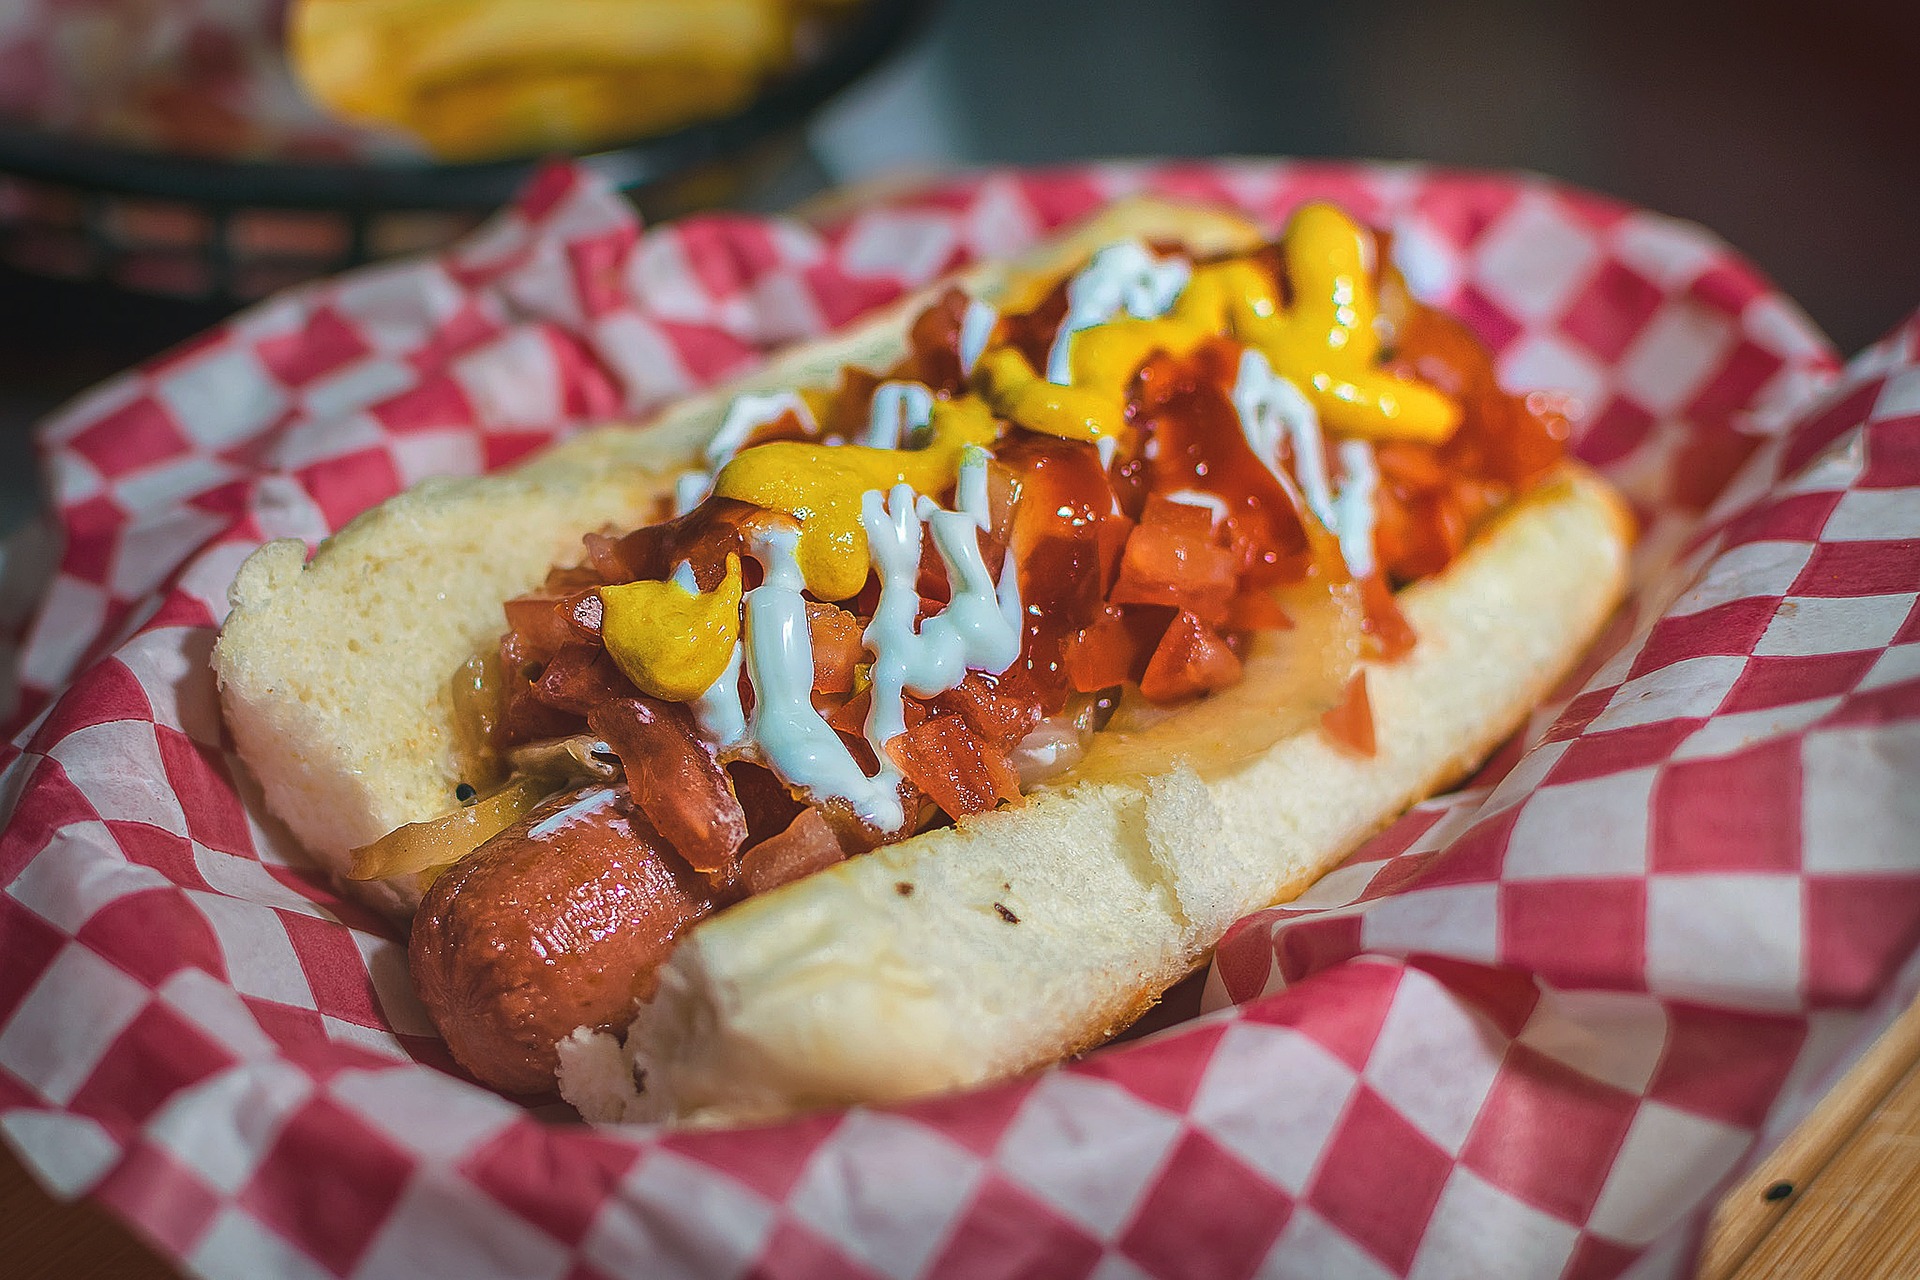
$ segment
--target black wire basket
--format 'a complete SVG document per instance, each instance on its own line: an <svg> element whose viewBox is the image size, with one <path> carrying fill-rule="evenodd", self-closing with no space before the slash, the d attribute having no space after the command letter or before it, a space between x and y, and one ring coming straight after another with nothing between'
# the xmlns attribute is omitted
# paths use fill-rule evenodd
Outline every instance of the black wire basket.
<svg viewBox="0 0 1920 1280"><path fill-rule="evenodd" d="M224 161L176 156L82 141L0 123L0 262L20 272L225 308L369 260L440 247L513 197L544 157L530 156L481 163ZM825 103L904 45L928 17L936 0L866 0L835 29L814 56L770 84L741 112L579 157L655 219L741 200L803 154L803 129Z"/></svg>

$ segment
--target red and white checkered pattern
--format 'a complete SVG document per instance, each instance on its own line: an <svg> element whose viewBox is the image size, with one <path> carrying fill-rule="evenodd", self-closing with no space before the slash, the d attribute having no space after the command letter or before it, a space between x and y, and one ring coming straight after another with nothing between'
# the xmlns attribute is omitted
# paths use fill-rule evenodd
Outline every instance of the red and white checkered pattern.
<svg viewBox="0 0 1920 1280"><path fill-rule="evenodd" d="M1812 1100L1874 1021L1920 985L1920 791L1920 570L1920 318L1840 373L1820 335L1746 266L1701 231L1541 181L1392 167L1246 162L988 174L922 189L824 228L720 215L640 234L626 208L575 170L555 169L475 240L446 257L371 270L285 296L92 394L45 427L66 552L22 653L27 711L0 784L12 817L0 844L0 1130L53 1188L106 1202L189 1269L210 1276L946 1276L1608 1276L1682 1269L1715 1191ZM1495 347L1510 383L1570 387L1582 400L1580 451L1628 488L1647 523L1632 600L1579 679L1466 790L1421 805L1298 902L1240 923L1208 976L1208 1012L1157 1036L968 1095L731 1132L595 1131L497 1099L454 1074L409 991L392 927L331 892L262 809L224 739L205 659L237 561L265 536L318 537L423 474L497 467L589 420L637 412L749 365L772 345L834 326L978 254L1011 252L1121 193L1141 189L1235 204L1275 227L1300 200L1332 196L1396 233L1411 279L1464 314Z"/></svg>

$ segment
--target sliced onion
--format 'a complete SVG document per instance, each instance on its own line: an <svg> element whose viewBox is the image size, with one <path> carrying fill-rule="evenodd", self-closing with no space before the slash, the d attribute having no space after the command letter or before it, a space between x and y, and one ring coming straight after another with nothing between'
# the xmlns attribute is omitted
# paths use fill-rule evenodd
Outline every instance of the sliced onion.
<svg viewBox="0 0 1920 1280"><path fill-rule="evenodd" d="M459 861L502 830L516 822L556 789L551 779L522 775L453 812L434 819L403 825L378 840L354 850L348 875L355 880L373 880L445 867Z"/></svg>
<svg viewBox="0 0 1920 1280"><path fill-rule="evenodd" d="M606 742L588 732L567 737L543 740L518 746L510 753L509 761L515 774L533 775L564 783L617 780L621 775L618 760Z"/></svg>
<svg viewBox="0 0 1920 1280"><path fill-rule="evenodd" d="M1019 776L1022 790L1026 791L1078 764L1086 755L1093 730L1089 716L1084 713L1073 715L1065 712L1042 720L1012 750L1009 757Z"/></svg>

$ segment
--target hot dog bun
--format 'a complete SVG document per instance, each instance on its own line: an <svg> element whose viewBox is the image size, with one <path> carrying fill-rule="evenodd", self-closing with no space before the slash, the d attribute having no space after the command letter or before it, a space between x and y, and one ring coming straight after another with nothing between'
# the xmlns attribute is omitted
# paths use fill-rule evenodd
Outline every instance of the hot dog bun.
<svg viewBox="0 0 1920 1280"><path fill-rule="evenodd" d="M626 1040L633 1066L645 1071L646 1094L635 1095L625 1063L609 1063L610 1036L561 1045L565 1094L589 1119L739 1122L821 1105L895 1100L1003 1077L1101 1043L1199 963L1234 919L1298 894L1406 807L1468 773L1564 675L1612 610L1624 586L1630 521L1614 492L1584 469L1570 466L1507 509L1444 573L1408 588L1398 599L1421 640L1403 660L1367 668L1379 749L1371 760L1347 755L1313 727L1289 734L1259 755L1220 767L1199 739L1192 760L1134 776L1095 757L1018 809L1000 809L851 860L707 920L678 945ZM1258 695L1251 682L1211 696L1223 705Z"/></svg>
<svg viewBox="0 0 1920 1280"><path fill-rule="evenodd" d="M993 811L876 851L722 911L682 937L622 1047L609 1035L577 1035L562 1045L562 1090L590 1120L747 1121L812 1106L898 1099L1002 1076L1099 1043L1196 967L1235 918L1297 894L1408 805L1471 769L1572 666L1622 594L1631 521L1604 482L1569 464L1508 506L1445 571L1402 592L1399 605L1420 638L1409 656L1366 669L1379 750L1368 760L1347 755L1317 729L1322 703L1290 704L1284 679L1250 679L1134 734L1099 734L1089 759L1016 808ZM455 788L487 767L459 730L450 675L501 633L500 602L531 589L595 527L644 523L741 392L830 384L843 364L884 368L899 356L922 294L833 339L793 350L750 378L679 406L645 428L596 430L502 476L428 484L359 517L305 561L300 543L270 543L243 566L214 659L233 736L275 811L311 851L342 872L354 847L458 805ZM1024 271L1058 269L1121 237L1180 242L1197 255L1253 247L1261 232L1231 215L1151 200L1116 206L1022 263L976 268L959 283L990 300ZM401 914L419 903L419 886L404 878L355 889ZM1244 750L1229 727L1275 725Z"/></svg>
<svg viewBox="0 0 1920 1280"><path fill-rule="evenodd" d="M465 660L499 639L502 602L538 586L551 565L577 557L584 532L645 522L742 393L830 383L843 365L883 367L899 355L909 322L931 295L920 293L831 338L790 349L754 374L678 405L643 427L606 427L579 436L513 470L476 478L430 480L362 514L308 555L295 539L270 541L244 563L229 591L231 607L213 656L227 721L241 755L261 783L268 807L325 866L343 878L353 851L399 826L454 810L457 786L487 769L458 727L451 679ZM1181 241L1200 254L1257 245L1260 231L1229 213L1153 200L1121 203L1018 262L981 265L959 277L968 290L991 300L1018 273L1063 268L1100 245L1130 236ZM421 896L414 876L379 882L341 881L349 890L394 914L410 914Z"/></svg>

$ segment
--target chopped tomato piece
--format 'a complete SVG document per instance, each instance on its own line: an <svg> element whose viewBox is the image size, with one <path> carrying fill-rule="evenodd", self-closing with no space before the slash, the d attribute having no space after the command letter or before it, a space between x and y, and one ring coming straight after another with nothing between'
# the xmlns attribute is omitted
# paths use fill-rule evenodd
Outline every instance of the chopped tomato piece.
<svg viewBox="0 0 1920 1280"><path fill-rule="evenodd" d="M501 751L521 743L566 736L579 730L580 717L558 709L541 700L531 683L522 676L516 674L508 677L501 704L500 717L494 731L494 746Z"/></svg>
<svg viewBox="0 0 1920 1280"><path fill-rule="evenodd" d="M1009 750L1031 731L1042 716L1039 696L1025 672L1016 666L1000 677L978 671L970 672L959 685L935 699L935 706L961 715L971 729L988 743L1003 750Z"/></svg>
<svg viewBox="0 0 1920 1280"><path fill-rule="evenodd" d="M763 766L744 761L733 761L724 766L733 790L742 807L747 825L747 846L777 835L785 829L797 815L808 807L804 801L796 798L776 775Z"/></svg>
<svg viewBox="0 0 1920 1280"><path fill-rule="evenodd" d="M1063 276L1042 300L1028 312L1005 315L1001 318L997 341L1020 351L1036 371L1045 372L1049 354L1068 309L1068 288L1071 278Z"/></svg>
<svg viewBox="0 0 1920 1280"><path fill-rule="evenodd" d="M564 600L546 595L529 595L507 601L503 607L508 629L521 637L521 652L524 660L545 661L566 645L578 638L568 620Z"/></svg>
<svg viewBox="0 0 1920 1280"><path fill-rule="evenodd" d="M653 828L696 870L706 874L717 888L731 884L737 868L736 856L749 831L744 811L713 751L698 735L691 713L684 705L640 697L628 697L599 703L588 716L588 725L620 758L633 802Z"/></svg>
<svg viewBox="0 0 1920 1280"><path fill-rule="evenodd" d="M764 893L844 860L846 853L834 829L817 809L806 808L796 815L783 831L749 848L742 857L738 879L749 895Z"/></svg>
<svg viewBox="0 0 1920 1280"><path fill-rule="evenodd" d="M831 728L843 734L859 735L863 732L866 718L871 707L872 698L870 689L863 689L836 708L824 714Z"/></svg>
<svg viewBox="0 0 1920 1280"><path fill-rule="evenodd" d="M1321 723L1324 731L1336 746L1353 755L1371 759L1376 753L1375 727L1368 694L1365 670L1359 670L1350 678L1339 704L1322 715Z"/></svg>
<svg viewBox="0 0 1920 1280"><path fill-rule="evenodd" d="M1138 683L1143 696L1156 703L1169 703L1232 685L1239 680L1243 664L1221 635L1190 611L1182 610L1168 627Z"/></svg>
<svg viewBox="0 0 1920 1280"><path fill-rule="evenodd" d="M553 708L584 716L607 699L632 695L633 687L602 647L575 641L562 648L547 665L534 686L536 696Z"/></svg>
<svg viewBox="0 0 1920 1280"><path fill-rule="evenodd" d="M1115 510L1113 490L1092 446L1015 430L1001 444L996 454L1019 484L1021 497L1013 519L1011 545L1018 568L1018 584L1026 613L1021 661L1045 699L1044 712L1057 711L1067 696L1062 657L1069 638L1095 620L1104 604L1114 548L1125 525Z"/></svg>
<svg viewBox="0 0 1920 1280"><path fill-rule="evenodd" d="M1237 595L1231 604L1230 627L1238 631L1285 630L1294 628L1293 620L1270 591L1258 588Z"/></svg>
<svg viewBox="0 0 1920 1280"><path fill-rule="evenodd" d="M1294 488L1253 454L1226 388L1232 386L1241 348L1228 342L1204 342L1190 356L1178 359L1159 352L1144 363L1137 383L1140 398L1136 424L1150 440L1142 451L1147 458L1151 492L1162 494L1190 488L1212 493L1224 503L1240 549L1235 566L1249 579L1265 586L1296 580L1303 562L1295 558L1309 549L1306 520Z"/></svg>
<svg viewBox="0 0 1920 1280"><path fill-rule="evenodd" d="M806 610L813 651L814 677L813 689L820 693L851 693L855 686L855 669L865 658L861 625L852 613L835 605L808 600Z"/></svg>
<svg viewBox="0 0 1920 1280"><path fill-rule="evenodd" d="M828 410L821 418L819 425L823 436L838 436L849 441L863 437L868 427L874 391L884 379L881 375L855 366L847 366L842 369L839 385L833 394Z"/></svg>
<svg viewBox="0 0 1920 1280"><path fill-rule="evenodd" d="M727 555L739 555L748 590L759 584L759 563L748 554L753 528L766 518L763 512L747 503L711 497L686 514L664 522L643 526L615 540L595 557L596 535L588 535L589 554L598 562L604 560L611 571L606 581L666 580L682 561L690 563L700 591L713 591L725 575Z"/></svg>
<svg viewBox="0 0 1920 1280"><path fill-rule="evenodd" d="M962 324L968 308L968 296L958 288L949 288L917 316L909 332L909 354L893 371L893 376L922 382L937 393L957 394L964 390L966 381L960 365L959 344Z"/></svg>
<svg viewBox="0 0 1920 1280"><path fill-rule="evenodd" d="M574 593L561 602L560 610L567 624L578 638L589 640L600 639L604 618L604 603L596 587Z"/></svg>
<svg viewBox="0 0 1920 1280"><path fill-rule="evenodd" d="M1144 514L1126 542L1118 579L1108 597L1112 603L1163 605L1188 610L1210 622L1225 621L1235 590L1239 566L1232 550L1216 543L1209 512L1156 497L1150 497Z"/></svg>
<svg viewBox="0 0 1920 1280"><path fill-rule="evenodd" d="M1382 577L1374 573L1361 582L1363 610L1362 629L1376 648L1378 657L1390 661L1403 655L1413 647L1417 637L1411 625L1399 609L1392 592Z"/></svg>
<svg viewBox="0 0 1920 1280"><path fill-rule="evenodd" d="M547 577L539 594L551 598L556 598L602 585L605 581L589 566L557 566L549 570Z"/></svg>
<svg viewBox="0 0 1920 1280"><path fill-rule="evenodd" d="M1175 611L1164 608L1133 606L1125 608L1109 605L1093 623L1073 638L1066 651L1066 667L1070 683L1075 692L1098 692L1141 677L1147 661L1167 629Z"/></svg>
<svg viewBox="0 0 1920 1280"><path fill-rule="evenodd" d="M1017 801L1020 795L1018 777L1006 754L983 743L958 713L932 716L886 743L888 753L910 782L948 814L956 818L990 809L1001 801Z"/></svg>
<svg viewBox="0 0 1920 1280"><path fill-rule="evenodd" d="M1405 492L1423 492L1448 486L1453 476L1441 461L1436 446L1411 441L1389 440L1375 443L1375 459L1383 480Z"/></svg>

